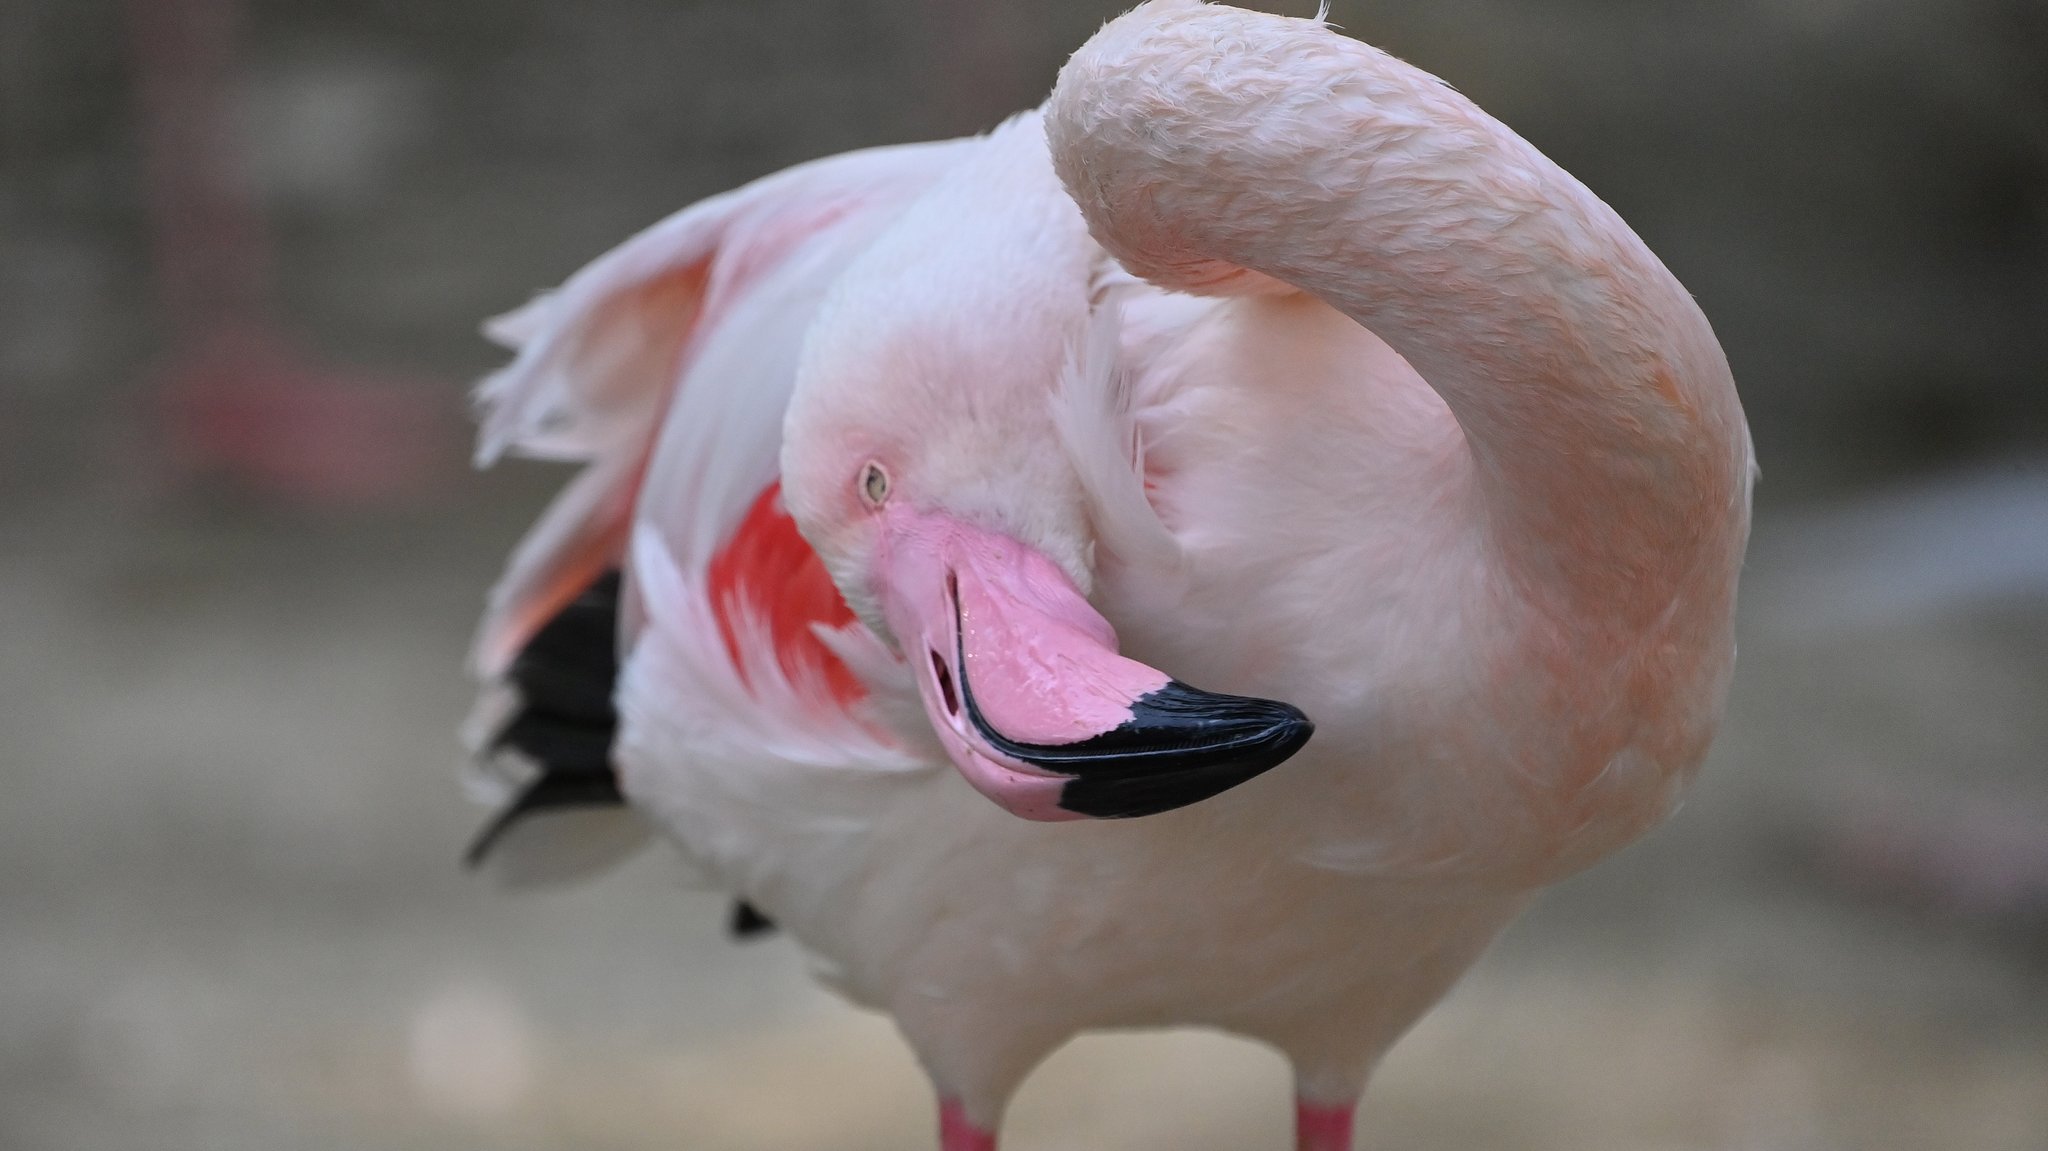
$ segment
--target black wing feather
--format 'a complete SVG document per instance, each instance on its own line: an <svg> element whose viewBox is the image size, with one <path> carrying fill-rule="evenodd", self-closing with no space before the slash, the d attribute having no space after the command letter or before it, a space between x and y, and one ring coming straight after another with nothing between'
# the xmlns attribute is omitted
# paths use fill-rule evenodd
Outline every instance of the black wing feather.
<svg viewBox="0 0 2048 1151"><path fill-rule="evenodd" d="M521 706L489 744L489 752L515 750L537 767L539 774L484 826L463 856L467 867L479 866L502 836L528 816L556 809L623 805L623 801L611 755L619 721L612 699L618 676L617 636L620 575L613 570L598 579L539 630L514 659L506 678L520 696Z"/></svg>
<svg viewBox="0 0 2048 1151"><path fill-rule="evenodd" d="M620 575L614 570L599 578L536 633L515 658L506 677L521 698L521 706L489 743L488 753L514 750L538 767L540 773L484 825L465 852L464 864L472 868L481 864L504 835L528 817L553 810L624 805L611 754L619 722L613 699L619 671L617 645ZM777 925L746 901L736 900L727 926L734 938L746 940L774 932Z"/></svg>

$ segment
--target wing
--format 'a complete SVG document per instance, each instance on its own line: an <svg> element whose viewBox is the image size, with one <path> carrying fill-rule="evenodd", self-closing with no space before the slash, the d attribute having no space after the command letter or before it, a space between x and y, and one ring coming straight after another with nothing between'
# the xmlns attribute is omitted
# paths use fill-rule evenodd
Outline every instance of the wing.
<svg viewBox="0 0 2048 1151"><path fill-rule="evenodd" d="M782 417L802 340L826 289L881 228L955 163L970 140L866 150L803 165L706 201L649 228L575 274L559 288L486 326L491 337L518 350L477 392L483 415L478 460L487 465L506 453L587 462L518 547L490 597L472 659L486 688L466 735L488 767L482 779L506 808L480 845L516 880L555 878L612 861L645 837L626 812L581 817L585 829L565 846L561 833L525 835L520 816L571 795L564 803L586 809L607 792L586 753L592 739L633 741L635 711L570 717L582 725L565 741L546 724L560 716L536 684L551 684L558 623L621 574L612 659L580 658L581 673L635 706L693 714L681 742L665 734L661 760L690 759L696 746L905 766L887 736L896 704L871 684L901 677L891 658L848 614L775 496Z"/></svg>

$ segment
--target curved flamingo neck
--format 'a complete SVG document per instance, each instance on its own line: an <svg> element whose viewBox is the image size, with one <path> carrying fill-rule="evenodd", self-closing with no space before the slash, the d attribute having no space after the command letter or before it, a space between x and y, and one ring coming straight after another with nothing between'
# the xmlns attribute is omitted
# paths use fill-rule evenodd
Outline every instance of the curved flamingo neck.
<svg viewBox="0 0 2048 1151"><path fill-rule="evenodd" d="M1704 568L1731 573L1746 533L1749 442L1730 372L1709 326L1684 289L1616 215L1571 176L1439 80L1315 22L1160 0L1112 23L1065 66L1046 116L1055 165L1101 241L1133 271L1162 286L1221 295L1272 290L1274 280L1314 294L1379 334L1441 395L1464 430L1496 549L1519 583L1576 611L1654 620Z"/></svg>

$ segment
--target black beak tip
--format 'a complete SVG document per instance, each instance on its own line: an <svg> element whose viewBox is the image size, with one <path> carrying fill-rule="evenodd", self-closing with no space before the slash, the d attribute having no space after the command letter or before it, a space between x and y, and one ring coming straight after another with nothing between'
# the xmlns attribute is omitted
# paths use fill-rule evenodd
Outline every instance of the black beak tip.
<svg viewBox="0 0 2048 1151"><path fill-rule="evenodd" d="M1060 807L1078 814L1099 818L1130 818L1161 813L1215 796L1275 767L1299 751L1313 734L1314 724L1297 707L1278 701L1212 693L1175 681L1134 703L1132 721L1086 742L1087 756L1064 756L1047 766L1075 776L1062 789Z"/></svg>
<svg viewBox="0 0 2048 1151"><path fill-rule="evenodd" d="M1007 738L986 721L963 665L959 686L960 704L979 735L997 752L1051 773L1070 777L1061 789L1060 808L1092 818L1130 818L1161 813L1207 799L1263 773L1297 753L1313 734L1313 724L1300 709L1280 701L1208 692L1174 680L1131 703L1131 718L1115 728L1078 742L1053 745L1031 744Z"/></svg>

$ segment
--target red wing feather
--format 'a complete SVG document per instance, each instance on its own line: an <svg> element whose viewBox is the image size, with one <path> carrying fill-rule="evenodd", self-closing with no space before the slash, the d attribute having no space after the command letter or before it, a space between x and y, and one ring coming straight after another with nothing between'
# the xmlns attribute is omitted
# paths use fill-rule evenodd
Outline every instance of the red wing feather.
<svg viewBox="0 0 2048 1151"><path fill-rule="evenodd" d="M783 673L796 683L814 675L824 684L834 701L844 706L864 698L867 690L838 657L817 638L813 625L844 627L855 619L820 561L781 504L779 482L769 485L752 505L733 536L708 566L708 591L722 639L743 676L747 663L741 657L738 620L744 611L764 623Z"/></svg>

